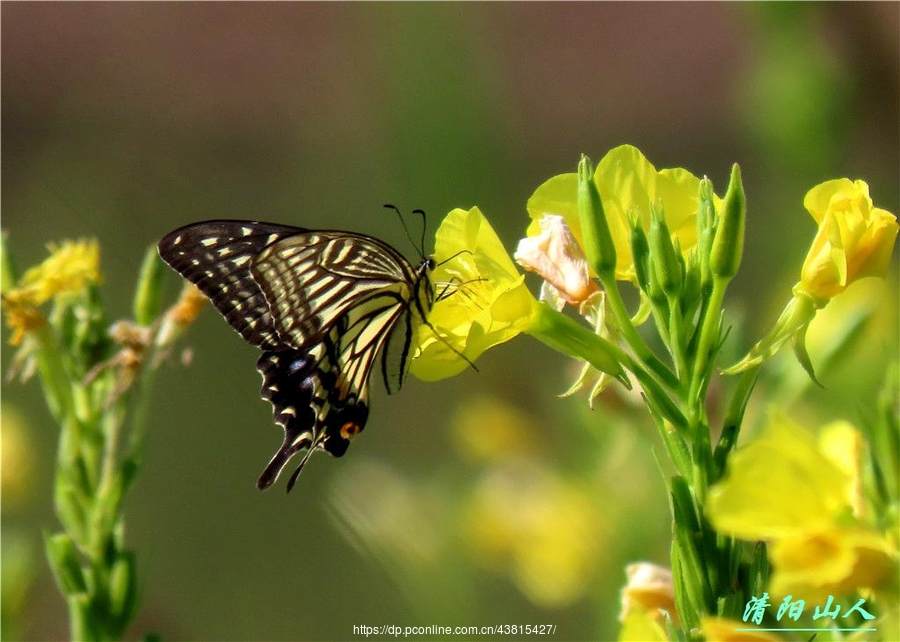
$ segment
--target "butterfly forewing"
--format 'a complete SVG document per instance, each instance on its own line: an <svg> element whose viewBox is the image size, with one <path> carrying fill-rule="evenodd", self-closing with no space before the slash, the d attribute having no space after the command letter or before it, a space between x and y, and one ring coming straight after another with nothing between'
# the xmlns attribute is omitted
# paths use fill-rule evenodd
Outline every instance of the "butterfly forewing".
<svg viewBox="0 0 900 642"><path fill-rule="evenodd" d="M184 226L165 236L158 245L159 252L164 261L203 292L234 329L248 342L262 348L273 347L279 343L273 319L261 290L250 274L250 263L266 246L280 239L307 232L302 228L266 223L243 221L216 220Z"/></svg>
<svg viewBox="0 0 900 642"><path fill-rule="evenodd" d="M350 440L364 428L368 415L368 387L372 366L382 351L382 373L389 392L397 391L409 366L410 344L417 324L424 322L434 296L428 273L433 263L426 261L416 270L399 252L377 239L349 232L315 231L267 223L240 221L211 221L182 227L163 238L158 247L164 260L205 294L229 323L249 342L264 350L256 366L263 377L261 396L272 403L274 421L284 429L284 440L257 483L261 489L271 485L296 452L307 451L288 484L288 491L311 453L321 449L335 456L344 455Z"/></svg>
<svg viewBox="0 0 900 642"><path fill-rule="evenodd" d="M299 345L319 339L327 329L349 309L363 304L372 298L393 297L400 303L409 302L411 285L416 273L403 256L385 244L369 237L343 232L311 232L281 240L265 248L254 261L250 271L262 290L274 317L275 325L283 341Z"/></svg>

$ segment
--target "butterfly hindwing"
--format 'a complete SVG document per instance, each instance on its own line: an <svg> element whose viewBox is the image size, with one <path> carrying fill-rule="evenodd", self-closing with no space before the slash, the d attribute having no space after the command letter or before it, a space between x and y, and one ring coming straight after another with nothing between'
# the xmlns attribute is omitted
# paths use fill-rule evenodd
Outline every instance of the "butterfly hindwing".
<svg viewBox="0 0 900 642"><path fill-rule="evenodd" d="M284 441L256 483L260 489L265 489L274 483L293 455L302 450L312 452L319 449L338 457L345 453L351 439L364 428L368 417L367 387L346 397L340 396L335 385L338 373L333 357L333 348L331 342L321 344L312 351L289 349L263 353L256 366L263 376L261 396L272 404L274 421L284 429ZM306 461L304 457L288 484L289 491Z"/></svg>
<svg viewBox="0 0 900 642"><path fill-rule="evenodd" d="M258 488L270 487L296 453L307 451L287 484L289 491L312 452L323 450L340 458L347 450L350 440L364 428L369 413L368 390L371 369L381 351L381 371L389 393L398 390L409 367L411 343L417 324L423 322L435 296L427 273L434 265L427 259L416 269L394 248L372 237L348 232L318 231L267 223L218 220L185 226L165 236L158 245L162 258L185 278L195 284L245 340L264 350L256 365L264 380L260 395L272 404L274 421L284 429L284 440L259 479Z"/></svg>

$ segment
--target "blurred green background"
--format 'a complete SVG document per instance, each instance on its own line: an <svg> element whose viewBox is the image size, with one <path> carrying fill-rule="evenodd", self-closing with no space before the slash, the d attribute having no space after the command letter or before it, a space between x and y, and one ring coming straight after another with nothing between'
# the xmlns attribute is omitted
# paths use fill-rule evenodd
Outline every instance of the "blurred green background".
<svg viewBox="0 0 900 642"><path fill-rule="evenodd" d="M481 207L511 252L526 226L525 201L545 178L574 169L582 151L597 160L615 144L635 143L658 168L680 166L711 178L721 194L732 161L742 165L749 210L745 264L729 296L736 324L734 355L771 323L788 296L815 228L801 205L807 188L839 175L868 180L876 204L896 213L900 199L899 4L891 3L789 4L634 4L2 3L2 224L19 269L42 260L49 240L93 235L101 241L105 296L113 315L126 316L142 251L168 231L185 223L214 217L259 218L309 227L345 228L376 235L415 256L395 219L380 207L387 202L428 211L431 230L451 207ZM475 371L433 385L414 381L392 398L376 384L369 428L343 459L315 458L290 497L279 487L261 495L254 481L282 438L258 392L255 352L208 310L188 337L195 357L189 369L167 363L156 383L144 469L127 505L127 540L138 554L143 601L131 637L157 631L167 640L353 640L353 625L557 624L555 641L614 637L624 564L641 559L667 564L669 527L666 501L651 450L656 438L648 417L630 399L608 395L592 413L583 394L560 401L578 366L524 336L485 355ZM66 612L42 558L41 531L55 526L50 502L56 433L36 384L3 383L3 626L6 639L59 639L66 635ZM880 364L897 360L896 285L860 295L885 306L851 374L833 373L834 389L803 393L810 417L855 416L875 395ZM4 372L12 351L3 344Z"/></svg>

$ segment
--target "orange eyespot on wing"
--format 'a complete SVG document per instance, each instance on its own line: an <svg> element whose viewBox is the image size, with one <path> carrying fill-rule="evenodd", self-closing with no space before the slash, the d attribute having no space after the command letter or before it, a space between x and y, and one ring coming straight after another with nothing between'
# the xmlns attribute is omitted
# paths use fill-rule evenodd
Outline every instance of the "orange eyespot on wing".
<svg viewBox="0 0 900 642"><path fill-rule="evenodd" d="M359 425L353 422L347 422L341 427L340 432L341 437L346 440L350 440L354 438L362 429Z"/></svg>

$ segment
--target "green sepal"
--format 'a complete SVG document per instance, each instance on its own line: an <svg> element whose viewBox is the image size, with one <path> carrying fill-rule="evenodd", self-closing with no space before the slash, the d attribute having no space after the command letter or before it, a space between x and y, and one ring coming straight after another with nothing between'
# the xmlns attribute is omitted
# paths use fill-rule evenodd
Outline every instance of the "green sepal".
<svg viewBox="0 0 900 642"><path fill-rule="evenodd" d="M533 321L527 332L547 345L567 355L587 361L597 369L614 377L630 390L631 384L617 358L619 351L614 345L546 304L539 303Z"/></svg>
<svg viewBox="0 0 900 642"><path fill-rule="evenodd" d="M808 329L808 325L803 325L794 332L791 338L794 355L812 381L821 388L825 388L816 377L811 359L806 346L806 334Z"/></svg>
<svg viewBox="0 0 900 642"><path fill-rule="evenodd" d="M58 474L54 495L54 499L57 516L67 532L81 542L86 542L88 538L88 533L87 529L88 521L81 495L68 480L62 479Z"/></svg>
<svg viewBox="0 0 900 642"><path fill-rule="evenodd" d="M121 512L121 506L128 486L131 480L121 470L117 470L110 482L98 495L95 509L94 524L98 532L107 533L113 533L117 523L122 517Z"/></svg>
<svg viewBox="0 0 900 642"><path fill-rule="evenodd" d="M822 304L795 286L793 290L794 296L785 307L769 334L754 345L745 357L735 364L721 371L729 375L738 373L760 364L775 354L787 340L791 339L798 330L808 325L814 318Z"/></svg>
<svg viewBox="0 0 900 642"><path fill-rule="evenodd" d="M692 463L689 448L682 434L677 430L673 428L672 430L667 429L667 425L663 422L660 426L661 434L666 446L667 451L676 469L681 476L686 476L690 474L692 467Z"/></svg>
<svg viewBox="0 0 900 642"><path fill-rule="evenodd" d="M108 333L109 323L106 317L102 298L99 287L93 282L89 282L86 287L84 295L77 311L78 321L75 327L72 348L73 354L76 358L80 367L79 379L83 377L96 365L108 357L113 345Z"/></svg>

